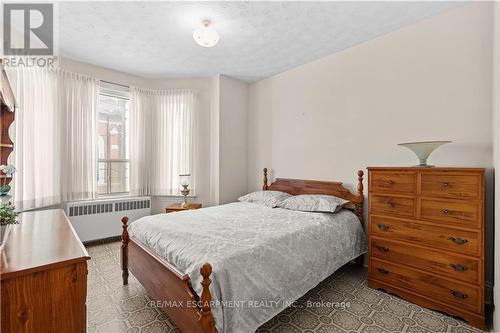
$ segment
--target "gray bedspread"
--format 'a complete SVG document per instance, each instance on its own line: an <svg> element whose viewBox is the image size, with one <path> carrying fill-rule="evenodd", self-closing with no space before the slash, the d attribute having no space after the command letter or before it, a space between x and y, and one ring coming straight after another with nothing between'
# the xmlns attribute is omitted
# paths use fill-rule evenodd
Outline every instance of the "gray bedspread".
<svg viewBox="0 0 500 333"><path fill-rule="evenodd" d="M343 210L336 214L293 211L279 208L272 209L259 204L239 202L204 209L144 217L132 223L129 228L130 235L147 245L170 263L191 277L191 282L196 292L201 295L201 283L200 266L207 261L213 266L211 292L215 305L212 309L218 333L252 333L261 325L277 314L343 265L366 251L366 238L358 219L351 211Z"/></svg>

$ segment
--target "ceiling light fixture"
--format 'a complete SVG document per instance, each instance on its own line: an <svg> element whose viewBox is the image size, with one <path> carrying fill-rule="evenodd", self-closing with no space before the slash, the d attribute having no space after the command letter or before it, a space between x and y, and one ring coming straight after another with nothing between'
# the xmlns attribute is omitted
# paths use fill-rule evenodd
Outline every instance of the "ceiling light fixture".
<svg viewBox="0 0 500 333"><path fill-rule="evenodd" d="M193 36L194 41L198 44L203 47L213 47L218 43L219 39L219 35L212 27L212 22L209 20L204 20L201 27L194 31Z"/></svg>

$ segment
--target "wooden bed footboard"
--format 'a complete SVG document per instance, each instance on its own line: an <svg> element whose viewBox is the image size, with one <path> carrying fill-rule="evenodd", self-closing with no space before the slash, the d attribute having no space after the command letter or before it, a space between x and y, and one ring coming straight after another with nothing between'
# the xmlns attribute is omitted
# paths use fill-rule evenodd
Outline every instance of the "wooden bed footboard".
<svg viewBox="0 0 500 333"><path fill-rule="evenodd" d="M210 277L212 269L210 264L205 262L199 271L203 277L202 286L202 293L200 297L196 294L191 285L189 276L180 272L177 268L166 261L140 242L128 236L128 217L123 217L122 222L122 236L121 255L122 277L124 286L128 284L129 270L139 280L153 300L151 306L161 307L183 332L198 333L216 333L215 322L211 310L211 303L212 299L209 288L211 281Z"/></svg>

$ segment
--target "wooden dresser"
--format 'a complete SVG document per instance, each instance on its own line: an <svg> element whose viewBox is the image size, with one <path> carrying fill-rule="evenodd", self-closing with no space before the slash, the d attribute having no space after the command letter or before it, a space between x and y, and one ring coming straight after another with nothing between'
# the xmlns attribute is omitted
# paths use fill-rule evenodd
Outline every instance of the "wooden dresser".
<svg viewBox="0 0 500 333"><path fill-rule="evenodd" d="M84 333L86 329L87 261L90 257L69 222L62 210L48 210L44 211L22 213L19 219L20 223L12 227L4 249L0 252L1 296L1 332L21 333L26 332L61 332Z"/></svg>
<svg viewBox="0 0 500 333"><path fill-rule="evenodd" d="M414 303L433 309L464 318L472 325L484 329L485 325L484 316L484 169L476 168L446 168L436 167L428 168L410 167L406 168L370 167L369 172L369 265L368 287L381 288Z"/></svg>

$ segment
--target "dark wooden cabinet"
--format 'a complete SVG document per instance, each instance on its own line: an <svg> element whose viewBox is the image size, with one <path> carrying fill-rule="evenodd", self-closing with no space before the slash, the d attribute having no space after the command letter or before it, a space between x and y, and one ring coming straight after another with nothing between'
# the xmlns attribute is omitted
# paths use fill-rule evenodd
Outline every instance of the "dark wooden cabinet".
<svg viewBox="0 0 500 333"><path fill-rule="evenodd" d="M369 169L369 268L368 287L380 288L397 295L411 302L456 316L462 317L472 325L484 329L485 325L484 316L484 169L476 168L423 168L417 167L401 168L378 167Z"/></svg>
<svg viewBox="0 0 500 333"><path fill-rule="evenodd" d="M61 209L21 213L18 225L11 226L11 230L5 247L0 254L1 258L1 332L35 332L39 333L50 332L60 332L85 333L86 327L87 261L90 257Z"/></svg>
<svg viewBox="0 0 500 333"><path fill-rule="evenodd" d="M14 120L15 102L13 93L6 73L0 59L0 165L8 164L8 158L13 150L13 143L9 135L9 129ZM2 173L0 173L0 186L4 183L4 177L5 179L5 184L10 184L11 179Z"/></svg>

